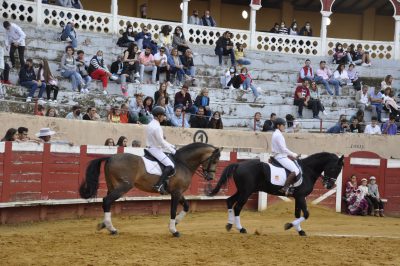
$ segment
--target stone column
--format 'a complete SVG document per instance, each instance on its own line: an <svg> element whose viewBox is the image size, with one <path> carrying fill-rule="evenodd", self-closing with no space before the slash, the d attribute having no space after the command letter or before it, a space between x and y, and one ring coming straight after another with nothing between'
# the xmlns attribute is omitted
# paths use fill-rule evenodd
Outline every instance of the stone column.
<svg viewBox="0 0 400 266"><path fill-rule="evenodd" d="M188 21L188 2L191 0L182 0L182 16L181 18L183 33L186 37L187 36L186 38L188 38L189 34Z"/></svg>
<svg viewBox="0 0 400 266"><path fill-rule="evenodd" d="M43 7L42 0L35 0L36 2L36 22L38 26L44 25L43 24Z"/></svg>
<svg viewBox="0 0 400 266"><path fill-rule="evenodd" d="M394 42L394 58L395 60L399 60L400 58L400 15L395 15L394 17L395 21L395 25Z"/></svg>
<svg viewBox="0 0 400 266"><path fill-rule="evenodd" d="M112 0L111 3L111 13L112 17L111 22L111 27L112 27L110 31L114 34L118 34L119 23L118 18L118 0Z"/></svg>
<svg viewBox="0 0 400 266"><path fill-rule="evenodd" d="M250 14L250 23L249 27L250 35L250 48L255 50L256 48L257 50L257 45L256 26L256 11L258 11L261 7L261 5L258 5L250 4L251 9Z"/></svg>
<svg viewBox="0 0 400 266"><path fill-rule="evenodd" d="M321 31L320 35L321 39L321 54L322 56L326 56L327 54L327 28L328 20L332 12L328 11L321 11L322 16L321 27Z"/></svg>

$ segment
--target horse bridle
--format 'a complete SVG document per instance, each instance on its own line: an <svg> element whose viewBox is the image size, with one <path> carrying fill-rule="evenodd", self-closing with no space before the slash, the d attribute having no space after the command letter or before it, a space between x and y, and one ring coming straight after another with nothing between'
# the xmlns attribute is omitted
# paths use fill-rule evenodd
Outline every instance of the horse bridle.
<svg viewBox="0 0 400 266"><path fill-rule="evenodd" d="M202 161L200 164L203 165L204 162L208 161L207 163L207 167L205 170L203 167L202 172L202 174L201 175L208 181L212 180L212 177L208 174L211 173L215 173L216 171L217 170L212 170L210 169L212 164L216 158L220 156L220 151L217 147L212 153L210 157Z"/></svg>
<svg viewBox="0 0 400 266"><path fill-rule="evenodd" d="M325 169L324 171L324 175L322 175L322 181L325 188L330 182L335 183L336 181L336 179L332 178L325 174Z"/></svg>

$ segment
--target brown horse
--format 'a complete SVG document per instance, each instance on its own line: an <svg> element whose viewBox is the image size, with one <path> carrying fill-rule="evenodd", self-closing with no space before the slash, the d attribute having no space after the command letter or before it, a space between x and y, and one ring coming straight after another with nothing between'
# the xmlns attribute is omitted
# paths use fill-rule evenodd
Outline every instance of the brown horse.
<svg viewBox="0 0 400 266"><path fill-rule="evenodd" d="M108 190L107 196L103 198L103 202L104 220L98 226L98 230L105 228L109 230L111 234L116 234L117 230L113 227L111 220L111 204L134 187L147 192L157 193L153 188L154 184L159 180L159 176L153 175L147 173L142 158L132 154L125 153L93 160L90 162L86 170L86 177L79 190L81 197L87 199L96 196L99 184L99 179L101 163L105 160L105 178ZM217 164L220 156L220 150L211 145L200 143L193 143L180 148L174 156L176 171L175 175L170 178L168 188L171 195L171 217L169 229L173 236L179 237L180 233L176 230L176 226L184 217L189 209L189 205L183 195L190 185L192 177L198 168L202 167L201 173L206 180L210 180L214 178ZM183 206L183 210L176 217L177 207L179 203Z"/></svg>

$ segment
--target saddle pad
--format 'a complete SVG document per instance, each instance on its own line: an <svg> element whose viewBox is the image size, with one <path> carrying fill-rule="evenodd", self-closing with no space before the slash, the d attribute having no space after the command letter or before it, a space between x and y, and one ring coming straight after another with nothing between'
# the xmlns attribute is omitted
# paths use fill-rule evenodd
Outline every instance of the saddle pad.
<svg viewBox="0 0 400 266"><path fill-rule="evenodd" d="M270 169L271 182L273 185L282 186L285 184L287 177L286 169L279 167L277 167L269 163L266 163L269 165ZM303 179L302 174L297 182L295 182L293 186L296 187L300 186L302 183Z"/></svg>
<svg viewBox="0 0 400 266"><path fill-rule="evenodd" d="M146 172L149 174L157 175L161 176L162 172L162 171L158 163L159 162L152 161L144 157L142 157L142 159L145 165Z"/></svg>

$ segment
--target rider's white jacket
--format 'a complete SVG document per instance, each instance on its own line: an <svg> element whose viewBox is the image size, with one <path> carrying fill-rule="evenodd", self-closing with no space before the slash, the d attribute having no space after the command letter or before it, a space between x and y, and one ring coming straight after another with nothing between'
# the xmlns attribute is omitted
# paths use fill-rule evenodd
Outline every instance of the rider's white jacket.
<svg viewBox="0 0 400 266"><path fill-rule="evenodd" d="M166 141L163 136L163 132L159 122L155 119L154 119L147 125L146 132L146 143L147 147L154 148L159 148L163 150L165 152L175 154L176 151L174 145L171 144Z"/></svg>
<svg viewBox="0 0 400 266"><path fill-rule="evenodd" d="M276 129L273 134L272 137L272 148L271 146L273 156L277 159L286 157L289 155L295 157L299 156L297 154L291 151L287 148L285 140L283 135L279 129Z"/></svg>

